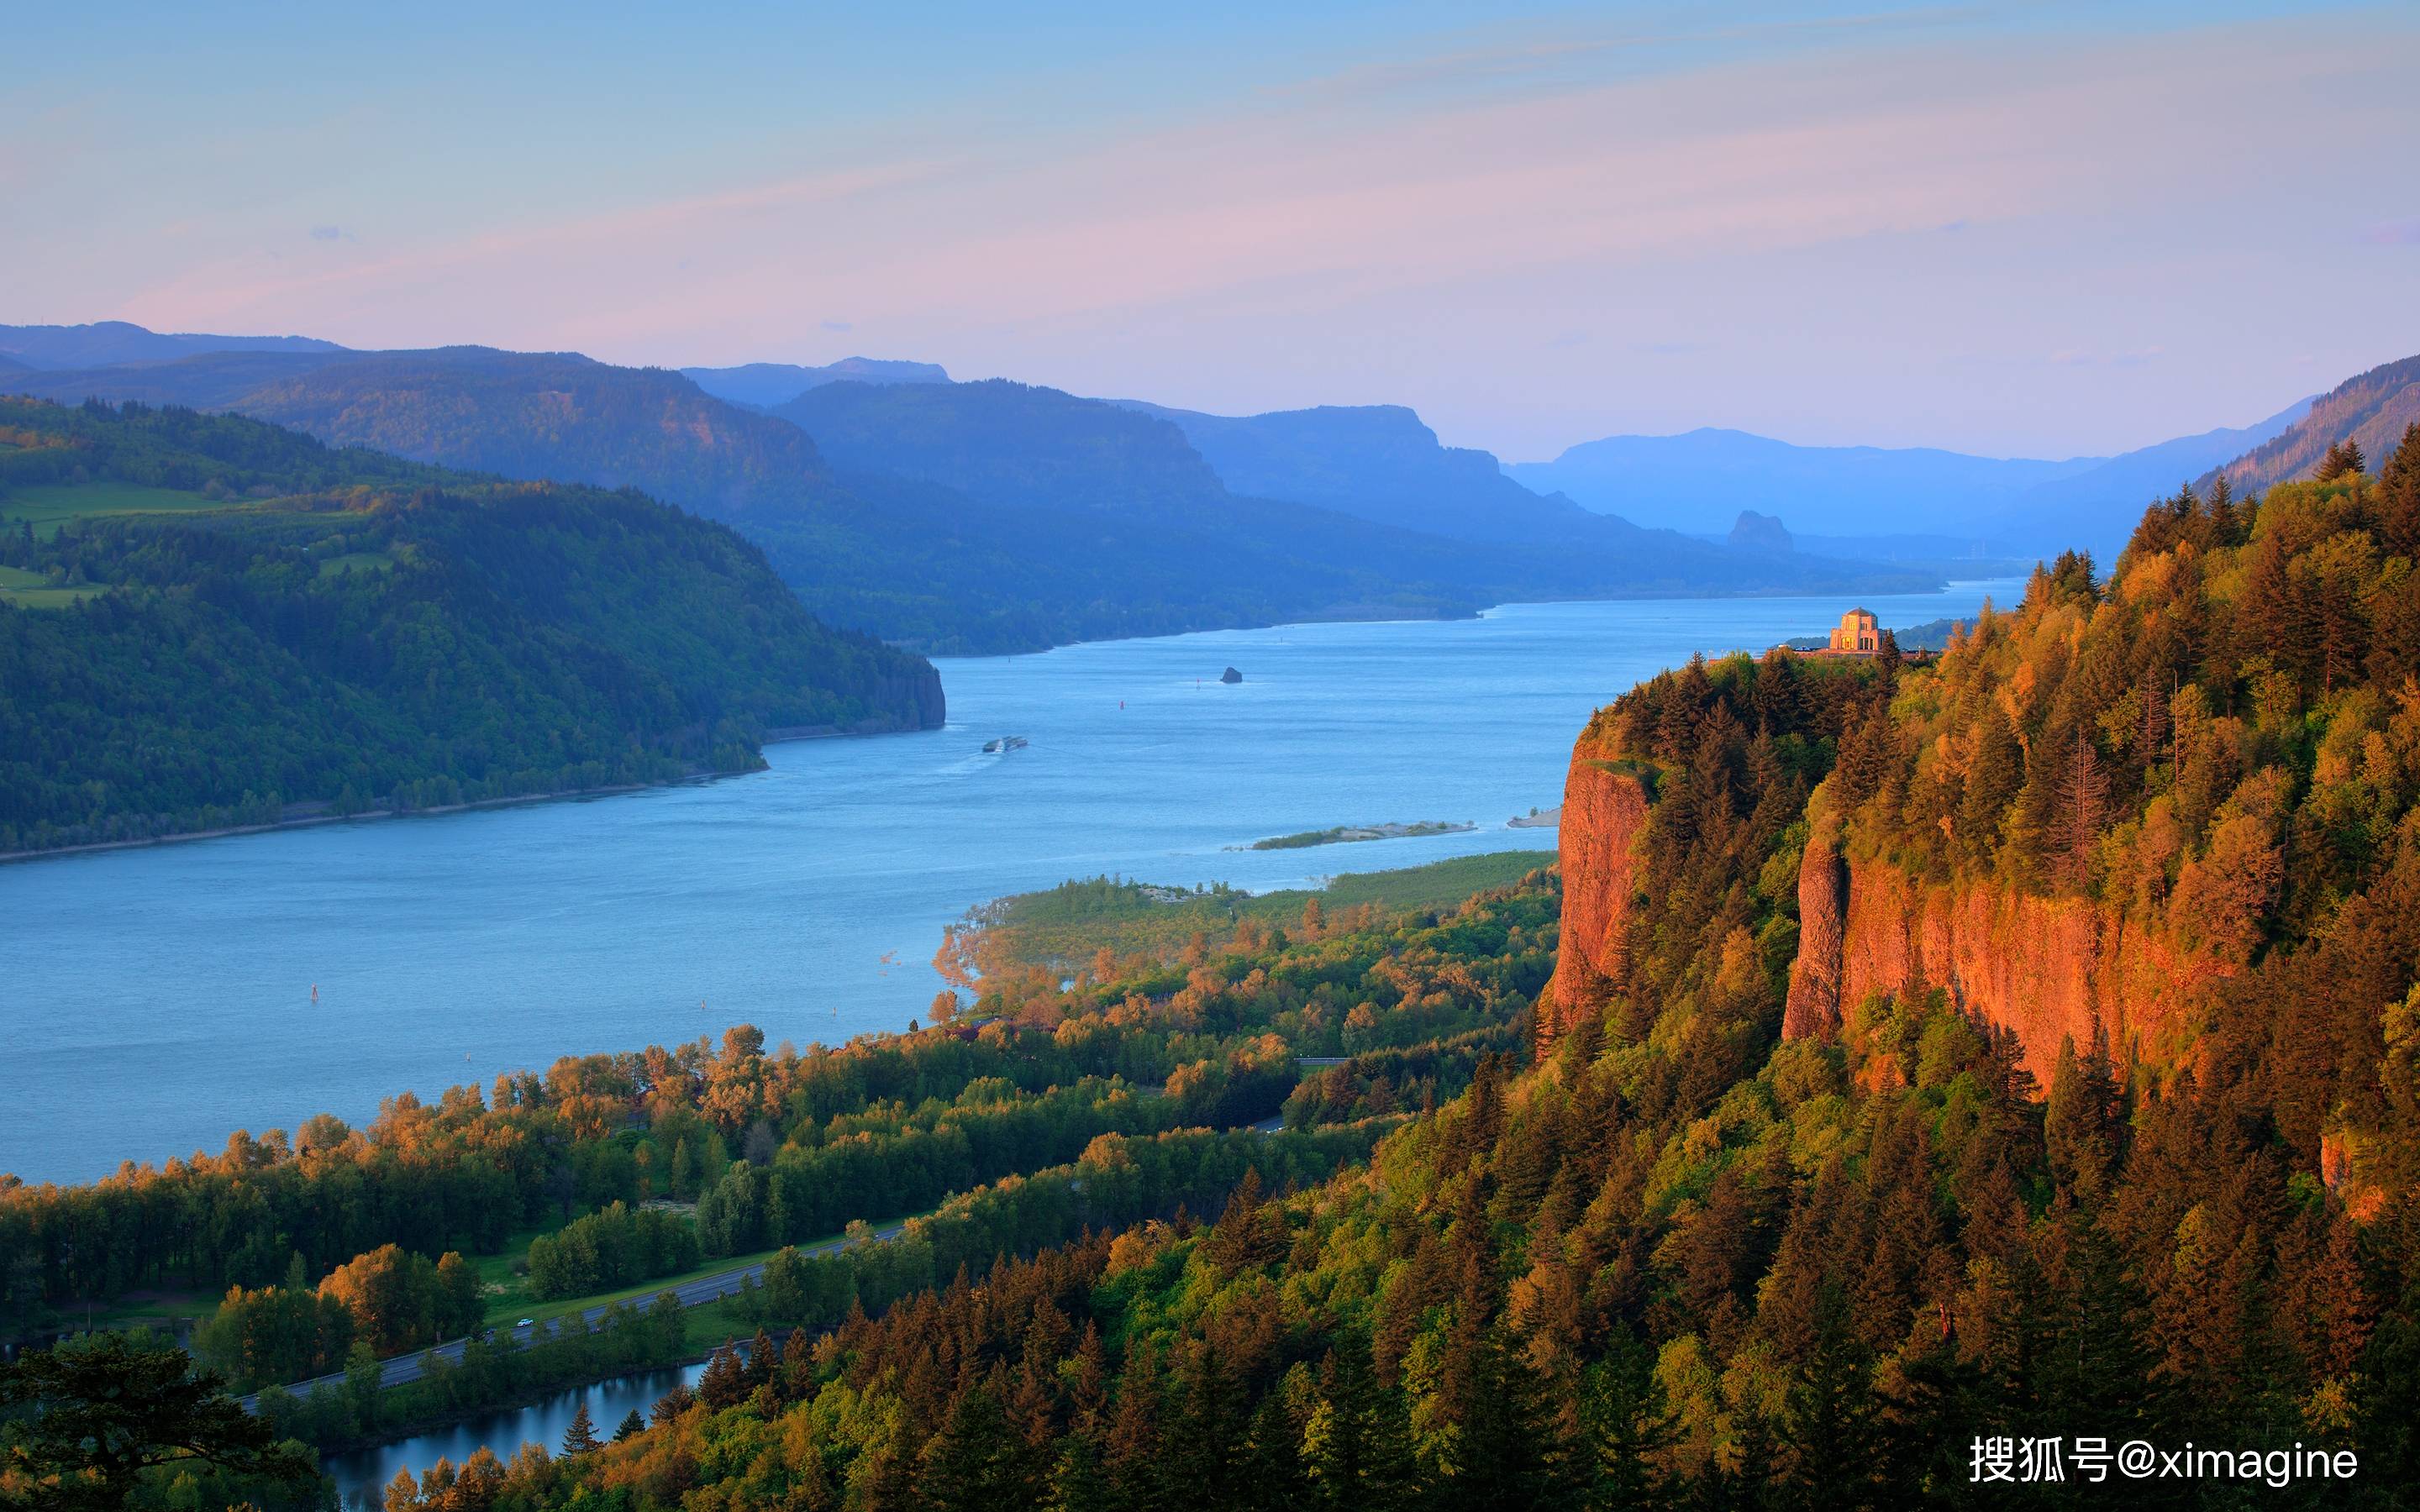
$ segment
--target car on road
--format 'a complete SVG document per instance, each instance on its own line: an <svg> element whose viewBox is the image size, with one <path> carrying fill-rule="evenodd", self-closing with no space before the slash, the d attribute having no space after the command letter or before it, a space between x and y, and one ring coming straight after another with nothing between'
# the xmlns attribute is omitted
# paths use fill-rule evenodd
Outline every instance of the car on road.
<svg viewBox="0 0 2420 1512"><path fill-rule="evenodd" d="M534 1326L535 1320L532 1318L525 1317L517 1320L515 1327L520 1328Z"/></svg>

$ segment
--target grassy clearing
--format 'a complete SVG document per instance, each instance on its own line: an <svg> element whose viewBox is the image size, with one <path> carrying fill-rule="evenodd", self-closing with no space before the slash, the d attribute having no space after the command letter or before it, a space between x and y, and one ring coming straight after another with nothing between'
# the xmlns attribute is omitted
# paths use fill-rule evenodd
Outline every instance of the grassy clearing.
<svg viewBox="0 0 2420 1512"><path fill-rule="evenodd" d="M489 1326L502 1326L527 1317L541 1321L617 1302L646 1302L663 1291L695 1280L760 1262L778 1251L768 1250L752 1254L715 1258L695 1269L611 1291L539 1303L528 1299L525 1292L520 1292L517 1301L491 1305L485 1320Z"/></svg>
<svg viewBox="0 0 2420 1512"><path fill-rule="evenodd" d="M380 571L395 566L395 557L385 552L369 552L359 551L344 553L322 560L317 572L321 579L336 578L348 571Z"/></svg>
<svg viewBox="0 0 2420 1512"><path fill-rule="evenodd" d="M153 1292L140 1291L120 1298L112 1304L90 1315L91 1327L103 1330L159 1325L179 1321L197 1321L214 1311L220 1299L216 1296L177 1291ZM70 1314L69 1321L80 1325L85 1320L82 1315Z"/></svg>
<svg viewBox="0 0 2420 1512"><path fill-rule="evenodd" d="M1478 893L1511 885L1531 871L1553 864L1554 853L1544 849L1486 853L1402 869L1337 875L1323 889L1290 889L1256 895L1222 887L1199 892L1103 878L999 899L977 912L984 958L1073 969L1105 944L1119 954L1167 954L1183 949L1196 932L1223 935L1246 917L1282 927L1301 918L1305 904L1315 898L1327 912L1367 904L1387 912L1450 908Z"/></svg>
<svg viewBox="0 0 2420 1512"><path fill-rule="evenodd" d="M48 485L18 489L0 501L0 523L30 522L38 538L50 539L69 520L107 516L190 513L234 507L194 492L173 490L126 484L106 482L82 485Z"/></svg>
<svg viewBox="0 0 2420 1512"><path fill-rule="evenodd" d="M21 609L59 609L100 594L106 590L95 585L52 585L42 575L19 568L0 566L0 600Z"/></svg>

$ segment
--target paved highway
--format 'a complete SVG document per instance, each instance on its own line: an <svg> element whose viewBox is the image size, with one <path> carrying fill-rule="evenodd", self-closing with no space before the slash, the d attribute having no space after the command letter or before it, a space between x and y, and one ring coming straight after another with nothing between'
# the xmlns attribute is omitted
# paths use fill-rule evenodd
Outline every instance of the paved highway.
<svg viewBox="0 0 2420 1512"><path fill-rule="evenodd" d="M667 1287L684 1306L695 1306L737 1293L744 1279L761 1279L764 1265L760 1262ZM422 1350L382 1360L380 1384L382 1390L422 1379L427 1355L458 1364L469 1340L464 1336ZM543 1334L551 1335L560 1319L550 1319L503 1330L525 1346ZM286 1389L299 1396L306 1396L318 1386L342 1386L346 1378L341 1371L289 1384ZM836 1239L800 1249L803 1255L830 1254L842 1248L845 1241ZM579 1315L593 1327L613 1305L604 1303L585 1309ZM894 1239L904 1230L904 1221L873 1231L876 1242ZM256 1394L239 1399L248 1412L256 1406ZM661 1293L659 1289L634 1300L644 1305Z"/></svg>
<svg viewBox="0 0 2420 1512"><path fill-rule="evenodd" d="M762 1277L762 1261L695 1279L668 1288L685 1307L709 1303L737 1292L743 1280ZM432 1354L452 1364L460 1362L468 1337L444 1342L427 1350L382 1360L380 1384L382 1390L422 1379L427 1357ZM317 1386L341 1387L346 1378L341 1371L288 1384L286 1389L298 1396L307 1396ZM504 1330L525 1347L543 1332L551 1335L558 1319ZM1253 1132L1271 1134L1283 1130L1281 1114L1248 1126ZM829 1254L841 1249L846 1241L836 1239L802 1248L802 1255ZM904 1221L874 1231L874 1241L893 1240L904 1230ZM580 1315L593 1327L613 1304L599 1304L586 1309ZM257 1393L239 1399L247 1412L256 1408ZM1336 1063L1318 1057L1305 1057L1304 1064ZM644 1304L661 1291L654 1291L635 1300Z"/></svg>

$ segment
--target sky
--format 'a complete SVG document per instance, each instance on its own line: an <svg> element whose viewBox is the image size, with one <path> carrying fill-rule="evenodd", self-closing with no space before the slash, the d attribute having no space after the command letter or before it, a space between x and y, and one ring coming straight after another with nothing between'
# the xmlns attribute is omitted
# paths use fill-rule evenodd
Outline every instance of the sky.
<svg viewBox="0 0 2420 1512"><path fill-rule="evenodd" d="M733 6L451 5L253 5L51 7L15 16L0 107L0 323L129 319L159 330L312 334L361 347L473 343L672 366L876 356L1231 414L1328 403L1408 403L1449 441L1530 461L1595 437L1728 425L1810 444L1932 445L1998 455L2094 455L2258 417L2420 347L2420 8L2251 3L1596 6L1387 4Z"/></svg>

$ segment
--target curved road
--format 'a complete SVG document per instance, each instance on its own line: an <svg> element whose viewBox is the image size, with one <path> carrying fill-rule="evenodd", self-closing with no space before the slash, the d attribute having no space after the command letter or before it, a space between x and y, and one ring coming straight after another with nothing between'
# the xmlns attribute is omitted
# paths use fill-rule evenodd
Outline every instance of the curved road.
<svg viewBox="0 0 2420 1512"><path fill-rule="evenodd" d="M428 1355L458 1365L469 1341L467 1336L380 1361L380 1390L421 1380ZM743 1280L761 1279L764 1264L760 1261L667 1288L685 1307L716 1301L737 1292ZM338 1371L285 1385L284 1389L299 1397L307 1397L316 1387L343 1385L346 1372ZM543 1331L551 1336L559 1319L551 1319L504 1330L525 1347ZM848 1242L843 1238L799 1248L803 1257L835 1253ZM1282 1132L1283 1119L1280 1114L1246 1127L1253 1133L1269 1134ZM873 1242L885 1242L898 1237L904 1230L906 1219L872 1231ZM615 1304L601 1304L585 1309L579 1315L593 1327ZM1302 1065L1341 1064L1344 1057L1303 1057ZM256 1409L258 1392L238 1398L247 1412ZM644 1304L661 1291L628 1300Z"/></svg>
<svg viewBox="0 0 2420 1512"><path fill-rule="evenodd" d="M760 1279L765 1264L761 1261L665 1288L686 1307L716 1301L737 1292L744 1279ZM468 1336L441 1343L426 1350L382 1360L380 1385L382 1390L422 1379L428 1355L458 1365L469 1341ZM285 1389L298 1396L306 1396L318 1386L341 1387L347 1376L339 1371L286 1385ZM552 1335L560 1318L503 1330L525 1347L541 1334ZM848 1241L836 1239L799 1248L802 1256L823 1255L839 1251ZM582 1310L579 1316L592 1327L616 1304L600 1304ZM894 1239L904 1230L905 1220L873 1231L874 1242ZM256 1408L258 1393L239 1398L247 1412ZM644 1305L661 1291L628 1300Z"/></svg>

